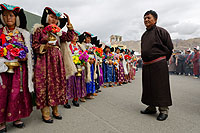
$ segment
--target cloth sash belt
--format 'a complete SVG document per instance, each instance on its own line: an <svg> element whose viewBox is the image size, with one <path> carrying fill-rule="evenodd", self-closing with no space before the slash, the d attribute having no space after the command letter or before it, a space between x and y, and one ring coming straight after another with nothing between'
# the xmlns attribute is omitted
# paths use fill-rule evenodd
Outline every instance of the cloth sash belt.
<svg viewBox="0 0 200 133"><path fill-rule="evenodd" d="M144 62L143 60L143 64L146 65L152 64L160 61L166 59L166 56L161 56L163 57L160 57L154 60L148 62Z"/></svg>

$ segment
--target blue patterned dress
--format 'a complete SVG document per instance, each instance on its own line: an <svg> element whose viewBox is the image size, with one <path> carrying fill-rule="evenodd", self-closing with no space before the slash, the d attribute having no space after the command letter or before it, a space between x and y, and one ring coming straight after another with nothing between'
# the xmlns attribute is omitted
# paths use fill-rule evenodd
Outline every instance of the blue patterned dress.
<svg viewBox="0 0 200 133"><path fill-rule="evenodd" d="M86 85L87 94L91 94L92 92L92 94L96 92L95 86L94 75L94 64L92 64L90 68L91 74L91 80L88 84L87 82Z"/></svg>
<svg viewBox="0 0 200 133"><path fill-rule="evenodd" d="M103 61L103 71L104 79L104 83L109 83L117 81L116 80L115 74L115 70L114 65L110 65L106 63L107 57L107 56L104 52L105 59Z"/></svg>

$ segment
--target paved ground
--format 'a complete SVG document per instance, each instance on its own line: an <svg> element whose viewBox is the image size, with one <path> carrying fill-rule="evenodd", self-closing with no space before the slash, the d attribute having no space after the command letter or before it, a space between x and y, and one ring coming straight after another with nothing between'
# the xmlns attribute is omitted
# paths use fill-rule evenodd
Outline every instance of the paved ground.
<svg viewBox="0 0 200 133"><path fill-rule="evenodd" d="M8 132L23 133L123 133L180 133L189 133L187 132L200 133L200 79L194 79L191 77L180 76L174 75L170 77L171 82L171 86L173 101L173 105L170 109L170 112L168 120L160 122L156 120L157 115L143 115L139 113L141 109L143 109L146 107L140 102L141 94L141 71L139 71L136 76L136 80L133 81L133 83L120 87L108 88L102 88L103 92L98 95L94 100L89 100L85 103L81 103L81 105L79 108L73 107L68 110L60 106L60 111L63 117L63 121L54 120L54 124L45 124L41 119L41 114L39 110L35 110L29 118L24 119L26 126L24 129L17 129L13 127L11 123L8 126Z"/></svg>

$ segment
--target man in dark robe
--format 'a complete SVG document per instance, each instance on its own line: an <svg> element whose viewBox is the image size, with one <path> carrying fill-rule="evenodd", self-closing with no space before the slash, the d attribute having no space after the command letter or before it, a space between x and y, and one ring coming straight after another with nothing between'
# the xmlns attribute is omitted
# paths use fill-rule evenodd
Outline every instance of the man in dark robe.
<svg viewBox="0 0 200 133"><path fill-rule="evenodd" d="M168 64L169 74L175 74L176 72L176 59L175 54L176 53L172 54L171 58L169 59Z"/></svg>
<svg viewBox="0 0 200 133"><path fill-rule="evenodd" d="M186 76L190 75L188 74L193 75L193 69L192 71L193 66L192 61L191 61L193 57L193 54L192 56L191 52L189 48L187 51L186 49L185 60L185 76Z"/></svg>
<svg viewBox="0 0 200 133"><path fill-rule="evenodd" d="M178 53L176 57L176 72L178 76L179 74L182 75L183 75L183 74L185 71L184 66L185 68L184 64L185 60L185 55L182 54L181 51L176 52Z"/></svg>
<svg viewBox="0 0 200 133"><path fill-rule="evenodd" d="M143 114L154 114L158 111L156 111L156 107L159 107L160 114L158 115L157 120L162 121L167 119L168 115L168 110L170 109L167 107L172 105L171 94L170 90L169 77L167 61L168 61L172 54L173 46L170 35L169 34L166 30L160 27L156 26L157 19L158 15L155 11L149 10L151 11L147 11L144 15L144 23L146 27L146 32L142 35L141 42L141 55L143 60L142 75L143 92L142 95L142 103L143 103L149 106L144 110L140 112Z"/></svg>

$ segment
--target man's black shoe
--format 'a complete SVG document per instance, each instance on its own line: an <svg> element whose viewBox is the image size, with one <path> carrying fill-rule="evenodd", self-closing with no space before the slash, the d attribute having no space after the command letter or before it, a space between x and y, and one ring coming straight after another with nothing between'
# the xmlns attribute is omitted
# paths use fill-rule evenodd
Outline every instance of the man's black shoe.
<svg viewBox="0 0 200 133"><path fill-rule="evenodd" d="M160 113L158 117L157 118L158 121L163 121L167 119L168 117L168 115L166 114Z"/></svg>
<svg viewBox="0 0 200 133"><path fill-rule="evenodd" d="M144 109L146 110L141 111L140 110L141 114L156 114L157 111L153 111L148 109Z"/></svg>

